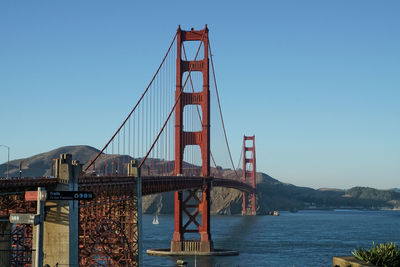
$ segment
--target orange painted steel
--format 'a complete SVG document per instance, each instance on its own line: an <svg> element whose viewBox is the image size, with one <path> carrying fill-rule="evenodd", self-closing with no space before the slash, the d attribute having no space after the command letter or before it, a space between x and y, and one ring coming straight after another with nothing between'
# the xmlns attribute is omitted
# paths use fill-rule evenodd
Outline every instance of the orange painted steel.
<svg viewBox="0 0 400 267"><path fill-rule="evenodd" d="M151 150L147 152L146 157L142 159L141 165L144 174L147 166L147 176L142 176L142 194L147 195L166 192L175 191L175 227L171 247L176 241L178 250L182 250L184 246L180 246L185 240L185 233L196 234L200 236L200 250L212 250L212 242L210 228L210 190L212 186L219 186L233 188L252 194L253 206L255 202L255 173L253 177L253 186L246 183L246 173L243 181L216 177L216 169L211 174L210 163L211 156L210 147L210 92L209 88L210 52L207 26L202 30L184 31L178 28L177 33L163 61L164 62L176 38L177 44L177 56L175 104L161 130L151 147L153 148L171 115L175 111L175 162L170 161L167 165L167 171L159 171L155 166L157 160L153 160L153 167L144 162ZM110 143L114 147L113 139L118 135L118 151L121 130L135 110L138 105L137 103L121 126L101 151L88 165L86 170L93 166L92 176L86 175L79 178L78 189L93 191L95 196L94 200L85 202L80 201L79 220L79 257L81 266L96 266L99 261L108 266L134 266L137 262L134 244L137 239L135 226L132 222L137 221L134 212L137 199L133 193L136 186L136 178L127 176L120 161L119 150L117 166L114 173L114 156L111 163L111 176L95 176L95 159L99 158ZM35 203L26 201L22 195L26 190L36 190L38 186L50 190L54 189L58 184L64 182L54 178L38 177L0 180L0 215L8 215L12 213L26 212L33 213L35 209ZM184 131L183 118L185 105L196 105L201 106L202 130L194 132ZM185 146L196 145L200 147L202 163L200 168L193 170L185 170L183 159ZM183 92L192 71L201 72L203 76L202 92ZM193 61L182 60L182 51L183 43L189 41L200 41L200 46ZM200 60L196 60L200 50L203 45L204 57ZM162 62L155 75L141 98L145 95L160 69ZM104 166L104 174L109 173L107 160ZM174 176L157 176L163 174L172 175L173 164L175 165ZM181 81L186 71L188 75L184 83ZM196 218L201 216L201 221Z"/></svg>
<svg viewBox="0 0 400 267"><path fill-rule="evenodd" d="M0 239L4 240L6 239L10 241L9 254L9 266L15 266L28 267L32 265L32 235L33 237L32 225L24 224L12 224L9 233L5 231L0 234ZM36 203L25 201L23 192L13 192L7 191L10 193L0 194L0 217L4 219L8 218L10 213L36 213ZM0 180L0 186L4 181L6 180ZM24 187L28 184L24 183Z"/></svg>
<svg viewBox="0 0 400 267"><path fill-rule="evenodd" d="M135 225L131 223L136 219L134 212L135 199L132 194L136 185L136 179L129 176L84 176L79 178L79 190L93 191L95 198L91 201L80 201L79 220L79 252L80 266L93 266L100 260L112 266L124 265L134 266L136 258L133 252L136 248L127 244L135 244ZM191 197L195 197L196 190L207 184L214 187L225 187L237 189L249 193L254 193L253 187L240 181L226 178L195 176L142 176L142 195L148 195L179 190L190 190ZM37 178L28 178L0 180L0 216L6 218L11 213L36 213L36 202L26 200L24 192L30 190L35 190L39 186L52 191L60 181L56 178L41 177ZM32 227L17 224L10 233L11 241L11 261L20 266L30 266L32 250ZM116 244L121 248L117 251L111 249ZM101 246L98 245L104 241L108 241ZM187 233L193 231L188 229Z"/></svg>
<svg viewBox="0 0 400 267"><path fill-rule="evenodd" d="M246 194L247 193L243 192L243 204L242 215L247 214L256 215L256 202L255 198L256 182L256 165L255 144L255 135L251 136L244 136L243 141L243 183L247 183L247 184L251 185L254 190L254 192L250 194L249 198L246 202ZM251 146L246 146L246 141L251 141ZM247 156L247 151L251 152L249 156ZM247 164L250 168L250 170L247 170ZM250 211L248 210L248 206L250 206ZM251 197L251 202L249 201Z"/></svg>
<svg viewBox="0 0 400 267"><path fill-rule="evenodd" d="M136 190L136 183L134 178L130 177L94 177L90 178L81 178L78 186L80 191L92 191L95 197L90 201L80 201L79 206L79 266L138 266L138 244L137 240L138 228L138 219L136 211L138 200L135 194Z"/></svg>
<svg viewBox="0 0 400 267"><path fill-rule="evenodd" d="M205 178L200 188L201 198L197 197L193 191L189 191L189 195L185 198L182 191L175 191L175 224L172 242L171 243L171 250L176 251L182 251L181 243L185 240L185 233L198 233L200 236L201 247L208 248L205 250L212 250L212 242L210 228L210 195L211 179L207 179L210 175L210 98L209 81L208 30L207 26L202 30L197 31L193 29L189 31L184 31L179 27L177 31L177 48L176 87L175 96L177 103L175 110L175 175L179 176L183 175L183 162L185 146L192 145L196 145L200 146L202 165L202 170L201 175ZM184 131L183 118L184 107L187 105L200 105L202 114L202 130L194 132ZM184 92L184 87L186 83L182 84L182 79L185 72L188 72L188 78L192 71L202 72L203 78L202 92ZM200 45L196 55L193 61L187 61L182 59L182 46L185 41L199 41ZM202 60L196 60L201 46L203 46L204 56ZM201 213L201 225L195 218ZM184 222L184 215L185 213L188 221ZM188 228L194 225L194 229Z"/></svg>
<svg viewBox="0 0 400 267"><path fill-rule="evenodd" d="M210 182L212 187L225 187L237 189L244 192L250 193L254 192L253 187L240 181L226 178L195 176L142 176L142 195L148 195L174 191L178 190L195 189L201 188L206 182ZM24 195L25 191L37 189L37 186L44 187L48 190L52 190L60 181L56 178L40 177L42 178L15 179L10 181L0 180L0 192L11 192L4 195L0 195L0 215L7 215L15 211L23 209L28 206L33 206L30 208L34 212L36 206L33 202L24 200ZM136 180L129 176L85 176L79 178L79 187L92 187L101 188L108 191L108 186L125 186L136 185Z"/></svg>

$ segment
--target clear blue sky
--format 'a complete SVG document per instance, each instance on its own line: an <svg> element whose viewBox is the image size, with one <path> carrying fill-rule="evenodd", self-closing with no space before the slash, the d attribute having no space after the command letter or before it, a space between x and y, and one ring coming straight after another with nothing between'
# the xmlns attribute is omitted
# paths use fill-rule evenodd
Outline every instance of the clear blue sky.
<svg viewBox="0 0 400 267"><path fill-rule="evenodd" d="M0 1L0 144L11 146L11 159L26 157L65 145L85 144L100 148L120 124L153 75L179 24L185 29L202 27L208 23L225 120L231 145L236 163L239 157L243 134L256 134L257 168L282 181L302 186L347 188L357 185L384 188L400 187L400 1L296 1L96 1ZM0 162L6 162L6 149L0 147Z"/></svg>

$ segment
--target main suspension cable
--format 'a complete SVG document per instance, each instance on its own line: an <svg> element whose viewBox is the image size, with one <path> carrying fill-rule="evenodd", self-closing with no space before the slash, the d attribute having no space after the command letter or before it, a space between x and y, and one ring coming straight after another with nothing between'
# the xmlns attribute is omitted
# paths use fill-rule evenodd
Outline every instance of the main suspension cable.
<svg viewBox="0 0 400 267"><path fill-rule="evenodd" d="M223 118L221 106L219 96L216 79L216 77L214 69L213 59L212 55L210 42L208 42L210 58L211 60L211 64L213 75L214 82L216 93L217 100L219 108L222 125L224 134L225 140L227 147L229 155L233 170L234 170L237 177L239 180L239 177L236 171L233 161L230 149L228 142L226 131Z"/></svg>
<svg viewBox="0 0 400 267"><path fill-rule="evenodd" d="M136 109L137 107L148 91L153 82L160 70L171 49L171 48L174 43L177 36L177 33L176 33L164 57L156 72L151 80L149 84L134 107L133 108L122 124L111 138L106 144L103 148L90 163L84 170L86 172L97 159L104 151L106 148L111 142L119 132L125 124Z"/></svg>
<svg viewBox="0 0 400 267"><path fill-rule="evenodd" d="M168 116L162 127L155 140L151 146L149 150L146 154L146 155L142 160L138 167L139 168L141 168L148 156L152 150L154 146L157 142L169 120L176 106L180 99L191 73L192 69L192 67L190 67L185 81L184 84L181 89L178 97L175 102L175 103ZM199 46L195 57L194 60L196 60L199 53L204 36L204 32L201 38Z"/></svg>

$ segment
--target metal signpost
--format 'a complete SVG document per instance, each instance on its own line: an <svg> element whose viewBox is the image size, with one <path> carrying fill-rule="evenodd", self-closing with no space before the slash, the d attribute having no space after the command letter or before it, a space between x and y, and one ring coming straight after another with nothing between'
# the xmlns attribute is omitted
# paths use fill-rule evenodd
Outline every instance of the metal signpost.
<svg viewBox="0 0 400 267"><path fill-rule="evenodd" d="M27 224L32 224L36 226L36 250L34 262L33 261L35 267L39 267L43 266L43 232L44 210L44 203L46 199L46 191L39 187L37 191L30 191L30 193L26 193L26 201L37 201L37 214L20 214L16 213L10 214L9 219L10 223Z"/></svg>
<svg viewBox="0 0 400 267"><path fill-rule="evenodd" d="M9 219L10 223L27 224L32 224L36 226L36 250L34 262L33 261L35 267L43 267L43 233L44 211L44 204L46 200L58 201L75 200L93 200L93 192L87 191L47 191L43 190L39 186L37 191L25 191L25 201L37 201L37 214L28 214L14 213L10 214Z"/></svg>
<svg viewBox="0 0 400 267"><path fill-rule="evenodd" d="M36 237L37 235L36 243L36 248L37 250L35 254L35 267L42 267L43 265L43 232L44 210L44 206L46 198L46 192L44 189L43 192L41 187L38 187L37 196L37 214L39 217L39 223L36 227Z"/></svg>

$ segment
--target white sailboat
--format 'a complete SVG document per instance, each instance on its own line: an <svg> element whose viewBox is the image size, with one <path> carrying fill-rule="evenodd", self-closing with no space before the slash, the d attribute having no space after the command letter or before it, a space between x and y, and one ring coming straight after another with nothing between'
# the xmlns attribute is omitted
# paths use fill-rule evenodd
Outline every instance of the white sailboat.
<svg viewBox="0 0 400 267"><path fill-rule="evenodd" d="M153 219L152 224L157 225L159 224L158 217L158 215L156 214Z"/></svg>

